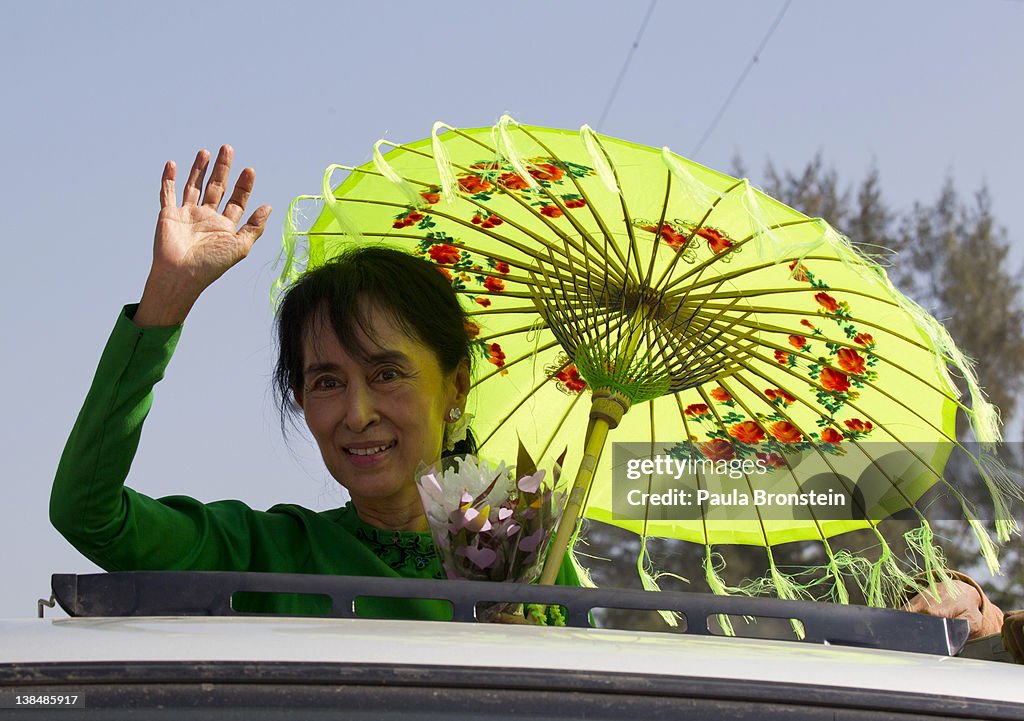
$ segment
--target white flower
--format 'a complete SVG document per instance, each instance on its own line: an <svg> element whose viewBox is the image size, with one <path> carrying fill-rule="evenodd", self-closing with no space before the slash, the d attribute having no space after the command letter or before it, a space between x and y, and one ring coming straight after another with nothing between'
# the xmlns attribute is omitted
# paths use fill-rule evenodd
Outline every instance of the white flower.
<svg viewBox="0 0 1024 721"><path fill-rule="evenodd" d="M450 467L439 473L436 468L421 465L417 472L418 486L426 515L431 521L444 522L452 512L465 502L466 495L470 503L490 487L484 499L475 504L478 508L498 506L507 499L514 484L510 470L502 461L495 469L484 460L469 456L455 458L455 467Z"/></svg>

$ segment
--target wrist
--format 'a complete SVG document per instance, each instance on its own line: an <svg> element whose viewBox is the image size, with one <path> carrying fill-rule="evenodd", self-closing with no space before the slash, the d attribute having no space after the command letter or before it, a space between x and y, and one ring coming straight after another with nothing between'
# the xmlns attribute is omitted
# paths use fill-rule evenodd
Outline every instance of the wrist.
<svg viewBox="0 0 1024 721"><path fill-rule="evenodd" d="M132 321L141 328L175 326L182 324L201 293L193 288L158 276L151 272Z"/></svg>

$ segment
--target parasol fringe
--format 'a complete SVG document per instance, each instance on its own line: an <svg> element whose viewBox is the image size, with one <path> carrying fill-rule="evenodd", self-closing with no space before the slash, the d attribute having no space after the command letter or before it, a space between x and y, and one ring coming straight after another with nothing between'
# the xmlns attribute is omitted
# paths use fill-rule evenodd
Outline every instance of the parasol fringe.
<svg viewBox="0 0 1024 721"><path fill-rule="evenodd" d="M354 243L363 243L364 239L362 235L345 212L341 210L340 205L335 197L329 181L335 170L349 168L336 164L330 164L323 175L322 183L323 199L326 206L330 211L343 232L350 237Z"/></svg>
<svg viewBox="0 0 1024 721"><path fill-rule="evenodd" d="M868 586L868 605L876 607L888 607L893 599L903 597L906 593L906 589L917 589L919 585L900 565L888 542L879 534L881 554L878 560L872 566Z"/></svg>
<svg viewBox="0 0 1024 721"><path fill-rule="evenodd" d="M587 588L597 588L596 584L592 579L589 569L583 566L576 555L575 548L578 543L587 543L579 538L586 522L582 522L577 525L576 529L570 540L568 554L571 563L578 577L581 586Z"/></svg>
<svg viewBox="0 0 1024 721"><path fill-rule="evenodd" d="M661 159L681 188L685 190L691 202L700 208L713 207L721 198L722 194L699 180L688 171L680 158L676 155L666 146L662 148Z"/></svg>
<svg viewBox="0 0 1024 721"><path fill-rule="evenodd" d="M757 249L759 259L765 260L796 256L802 257L821 245L831 228L822 218L808 219L820 229L818 239L796 243L784 239L769 219L756 189L746 178L741 179L740 202L755 226L751 228L751 235L758 236Z"/></svg>
<svg viewBox="0 0 1024 721"><path fill-rule="evenodd" d="M640 549L637 559L637 568L644 591L652 592L660 592L661 589L657 582L657 578L646 569L651 563L647 550L647 536L642 534ZM678 626L679 613L665 610L659 610L658 613L666 623L673 628ZM671 575L677 578L682 578L673 574L657 574L660 575Z"/></svg>
<svg viewBox="0 0 1024 721"><path fill-rule="evenodd" d="M849 594L845 583L846 579L853 580L865 599L869 597L868 586L868 580L871 574L872 563L867 559L852 553L846 549L842 549L832 557L831 563L838 574L839 580L830 595L838 602L849 605Z"/></svg>
<svg viewBox="0 0 1024 721"><path fill-rule="evenodd" d="M1021 488L1011 475L1005 464L991 452L982 452L978 461L982 477L985 482L994 505L994 519L998 540L1003 543L1007 542L1012 535L1021 533L1016 520L1010 512L1006 502L1007 497L1015 499L1019 501L1024 500L1024 495Z"/></svg>
<svg viewBox="0 0 1024 721"><path fill-rule="evenodd" d="M455 202L458 190L457 181L453 170L451 158L438 135L438 131L442 129L455 130L442 121L438 121L433 124L431 135L431 144L435 163L446 204L450 205Z"/></svg>
<svg viewBox="0 0 1024 721"><path fill-rule="evenodd" d="M945 557L941 549L934 542L934 533L926 520L920 526L905 533L904 538L909 549L922 558L921 571L926 582L922 584L920 578L908 586L929 594L937 601L941 599L939 588L935 581L950 595L956 596L956 589L952 582L953 578L948 570ZM992 541L984 534L990 546Z"/></svg>
<svg viewBox="0 0 1024 721"><path fill-rule="evenodd" d="M705 557L703 563L706 580L713 594L725 596L732 595L731 591L737 590L727 587L718 572L725 567L724 559L720 554L712 553L710 544L705 544ZM724 634L728 636L736 636L735 630L729 617L725 614L718 614L717 618ZM716 557L721 559L719 563L714 562Z"/></svg>
<svg viewBox="0 0 1024 721"><path fill-rule="evenodd" d="M284 218L283 240L281 254L279 261L282 266L281 272L271 289L271 300L278 298L297 276L299 272L295 267L295 258L297 246L296 237L297 233L294 217L300 198L296 198L290 203Z"/></svg>
<svg viewBox="0 0 1024 721"><path fill-rule="evenodd" d="M803 587L795 582L791 577L785 574L777 567L770 546L765 546L769 563L769 574L768 578L777 598L784 600L791 600L810 599L809 595ZM805 638L805 631L802 623L797 619L790 619L790 624L799 640Z"/></svg>
<svg viewBox="0 0 1024 721"><path fill-rule="evenodd" d="M509 125L519 125L510 115L504 113L492 130L492 141L499 155L505 158L513 168L517 175L533 190L539 190L541 186L527 169L521 155L516 149L509 130Z"/></svg>
<svg viewBox="0 0 1024 721"><path fill-rule="evenodd" d="M832 549L826 538L822 538L822 542L825 549L828 560L827 565L828 572L832 577L834 581L830 595L834 598L835 602L845 605L849 605L849 594L844 580L845 576L843 569L851 570L851 567L845 563L845 557L842 564Z"/></svg>
<svg viewBox="0 0 1024 721"><path fill-rule="evenodd" d="M281 272L271 288L271 303L276 306L286 289L301 276L302 271L298 266L302 263L308 263L309 247L308 243L301 246L304 252L300 252L300 244L297 237L304 235L304 231L297 230L296 217L303 202L313 200L321 200L320 196L299 195L289 205L283 221L282 248L278 260L282 268Z"/></svg>
<svg viewBox="0 0 1024 721"><path fill-rule="evenodd" d="M382 176L391 182L405 195L409 205L415 208L425 207L427 203L420 193L414 189L410 183L401 177L387 161L380 150L380 146L386 143L393 146L391 142L381 138L374 144L373 153L373 163Z"/></svg>
<svg viewBox="0 0 1024 721"><path fill-rule="evenodd" d="M580 135L593 164L598 176L611 193L621 196L621 191L606 157L600 148L594 132L589 125L585 124L580 129Z"/></svg>
<svg viewBox="0 0 1024 721"><path fill-rule="evenodd" d="M968 522L976 538L979 542L981 554L985 561L989 570L993 575L1002 574L998 557L998 552L987 531L979 520L975 518L968 518Z"/></svg>

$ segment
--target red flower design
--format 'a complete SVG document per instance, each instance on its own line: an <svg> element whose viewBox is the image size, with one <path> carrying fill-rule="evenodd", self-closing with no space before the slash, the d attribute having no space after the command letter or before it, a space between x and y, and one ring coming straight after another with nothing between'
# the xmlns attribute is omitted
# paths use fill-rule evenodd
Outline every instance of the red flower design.
<svg viewBox="0 0 1024 721"><path fill-rule="evenodd" d="M856 351L849 348L843 348L838 351L837 358L839 364L842 369L848 373L857 375L865 373L866 368L866 360Z"/></svg>
<svg viewBox="0 0 1024 721"><path fill-rule="evenodd" d="M554 205L546 205L541 207L540 211L542 215L552 218L556 218L560 217L564 214L561 209Z"/></svg>
<svg viewBox="0 0 1024 721"><path fill-rule="evenodd" d="M826 310L830 312L834 312L840 308L839 303L830 295L824 292L819 292L813 298Z"/></svg>
<svg viewBox="0 0 1024 721"><path fill-rule="evenodd" d="M446 244L438 244L430 247L429 252L430 257L435 263L448 265L457 263L461 258L461 251L453 246Z"/></svg>
<svg viewBox="0 0 1024 721"><path fill-rule="evenodd" d="M580 376L577 368L573 363L561 371L555 376L558 381L560 381L569 392L578 393L585 389L586 383Z"/></svg>
<svg viewBox="0 0 1024 721"><path fill-rule="evenodd" d="M489 356L488 361L499 368L503 368L505 364L505 354L498 343L491 343L488 348Z"/></svg>
<svg viewBox="0 0 1024 721"><path fill-rule="evenodd" d="M842 372L828 367L822 368L820 379L822 386L827 390L842 392L848 391L850 387L848 376Z"/></svg>
<svg viewBox="0 0 1024 721"><path fill-rule="evenodd" d="M503 221L499 216L491 214L489 215L477 211L471 220L472 224L480 225L481 228L488 229L494 227L503 223Z"/></svg>
<svg viewBox="0 0 1024 721"><path fill-rule="evenodd" d="M823 443L838 444L843 440L842 433L833 428L830 427L823 430L821 434L821 439Z"/></svg>
<svg viewBox="0 0 1024 721"><path fill-rule="evenodd" d="M773 389L769 388L764 391L765 395L771 400L780 400L787 406L795 402L796 398L786 391L782 389L778 388Z"/></svg>
<svg viewBox="0 0 1024 721"><path fill-rule="evenodd" d="M469 175L458 178L458 183L464 192L474 194L491 190L493 186L490 182L475 175Z"/></svg>
<svg viewBox="0 0 1024 721"><path fill-rule="evenodd" d="M791 272L792 271L792 276L794 280L805 282L809 280L808 276L806 274L807 268L796 261L794 261L788 265Z"/></svg>
<svg viewBox="0 0 1024 721"><path fill-rule="evenodd" d="M774 468L780 468L785 466L785 462L780 454L772 452L773 453L756 452L755 457L763 462L766 466Z"/></svg>
<svg viewBox="0 0 1024 721"><path fill-rule="evenodd" d="M678 232L669 224L662 224L660 228L661 239L671 247L677 248L683 245L686 240L686 236ZM655 234L659 234L659 227L656 225L644 225L639 228Z"/></svg>
<svg viewBox="0 0 1024 721"><path fill-rule="evenodd" d="M741 442L751 444L758 443L763 441L767 438L764 431L755 421L744 421L729 428L729 434Z"/></svg>
<svg viewBox="0 0 1024 721"><path fill-rule="evenodd" d="M499 176L498 181L501 185L510 190L526 190L529 186L526 180L525 180L516 173L510 172Z"/></svg>
<svg viewBox="0 0 1024 721"><path fill-rule="evenodd" d="M494 268L495 271L503 274L507 274L510 270L509 266L506 262L502 261L496 261Z"/></svg>
<svg viewBox="0 0 1024 721"><path fill-rule="evenodd" d="M723 387L719 386L710 391L709 395L717 401L724 403L732 400L732 397Z"/></svg>
<svg viewBox="0 0 1024 721"><path fill-rule="evenodd" d="M802 326L803 325L813 330L814 329L814 325L809 321L803 318L800 322Z"/></svg>
<svg viewBox="0 0 1024 721"><path fill-rule="evenodd" d="M490 306L491 302L489 298L481 297L477 297L473 299L475 302L485 308Z"/></svg>
<svg viewBox="0 0 1024 721"><path fill-rule="evenodd" d="M855 418L845 421L844 423L851 431L858 432L869 432L873 429L873 425L870 421L865 421Z"/></svg>
<svg viewBox="0 0 1024 721"><path fill-rule="evenodd" d="M571 198L567 199L563 198L564 204L566 208L573 209L581 208L586 206L586 201L582 198Z"/></svg>
<svg viewBox="0 0 1024 721"><path fill-rule="evenodd" d="M539 163L530 168L529 173L536 179L542 181L560 181L564 175L564 171L556 166L549 163Z"/></svg>
<svg viewBox="0 0 1024 721"><path fill-rule="evenodd" d="M679 248L686 242L687 236L677 231L667 224L662 226L661 235L663 241L673 248Z"/></svg>
<svg viewBox="0 0 1024 721"><path fill-rule="evenodd" d="M467 319L464 323L464 327L468 340L474 340L479 336L481 329L479 325L473 321Z"/></svg>
<svg viewBox="0 0 1024 721"><path fill-rule="evenodd" d="M485 278L483 286L493 292L503 292L505 289L504 282L500 279L489 276Z"/></svg>
<svg viewBox="0 0 1024 721"><path fill-rule="evenodd" d="M768 430L774 438L783 443L796 443L803 440L803 436L797 428L793 424L788 421L777 421L770 426Z"/></svg>
<svg viewBox="0 0 1024 721"><path fill-rule="evenodd" d="M735 450L731 443L722 439L715 439L706 443L698 444L698 449L708 458L713 461L726 460L731 460L735 458Z"/></svg>
<svg viewBox="0 0 1024 721"><path fill-rule="evenodd" d="M858 333L853 339L855 343L864 346L873 345L874 343L873 337L867 333Z"/></svg>
<svg viewBox="0 0 1024 721"><path fill-rule="evenodd" d="M691 417L697 417L709 413L709 407L705 404L699 403L697 404L691 404L684 409L684 414Z"/></svg>
<svg viewBox="0 0 1024 721"><path fill-rule="evenodd" d="M713 228L704 227L697 230L697 235L707 240L709 244L709 248L716 254L722 253L732 247L732 241L719 231Z"/></svg>
<svg viewBox="0 0 1024 721"><path fill-rule="evenodd" d="M774 357L777 363L784 365L788 365L791 355L787 351L781 350L774 350Z"/></svg>
<svg viewBox="0 0 1024 721"><path fill-rule="evenodd" d="M807 344L807 340L804 336L793 334L788 336L789 343L795 348L799 350L803 349Z"/></svg>
<svg viewBox="0 0 1024 721"><path fill-rule="evenodd" d="M429 204L437 204L440 200L440 192L435 190L430 190L428 191L424 191L420 193L421 197Z"/></svg>
<svg viewBox="0 0 1024 721"><path fill-rule="evenodd" d="M424 218L424 214L417 211L414 211L407 216L406 220L411 223L418 222Z"/></svg>

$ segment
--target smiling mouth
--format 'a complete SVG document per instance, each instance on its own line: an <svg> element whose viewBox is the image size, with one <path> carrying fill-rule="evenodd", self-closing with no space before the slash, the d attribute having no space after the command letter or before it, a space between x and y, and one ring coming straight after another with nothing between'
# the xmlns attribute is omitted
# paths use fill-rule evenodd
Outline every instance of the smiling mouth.
<svg viewBox="0 0 1024 721"><path fill-rule="evenodd" d="M397 441L392 441L392 442L373 447L359 448L346 448L344 449L347 454L355 456L372 456L383 452L395 446Z"/></svg>

